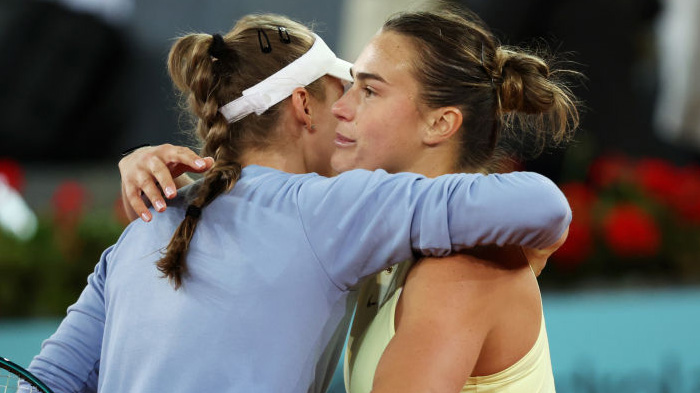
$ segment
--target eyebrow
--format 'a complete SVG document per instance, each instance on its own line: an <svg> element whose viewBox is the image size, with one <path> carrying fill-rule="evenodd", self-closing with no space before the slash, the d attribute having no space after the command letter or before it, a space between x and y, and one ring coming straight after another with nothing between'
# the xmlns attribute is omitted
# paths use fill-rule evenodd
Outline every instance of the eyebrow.
<svg viewBox="0 0 700 393"><path fill-rule="evenodd" d="M366 80L370 79L379 81L380 82L388 84L388 82L383 78L379 75L371 73L361 72L355 73L353 69L351 67L350 71L352 78L358 80Z"/></svg>

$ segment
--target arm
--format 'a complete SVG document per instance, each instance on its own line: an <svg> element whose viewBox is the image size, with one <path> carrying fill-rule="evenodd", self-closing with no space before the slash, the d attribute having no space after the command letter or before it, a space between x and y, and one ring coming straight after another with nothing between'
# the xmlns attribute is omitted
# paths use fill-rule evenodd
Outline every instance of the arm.
<svg viewBox="0 0 700 393"><path fill-rule="evenodd" d="M139 217L148 222L153 218L142 198L142 192L159 213L165 210L166 204L163 198L163 192L168 199L174 198L177 194L176 190L194 181L184 172L202 173L212 167L214 161L211 157L201 158L189 148L165 144L157 146L140 148L121 159L119 163L119 168L122 179L121 193L123 206L128 218L132 220Z"/></svg>
<svg viewBox="0 0 700 393"><path fill-rule="evenodd" d="M536 282L526 263L513 263L523 261L516 247L509 250L497 250L501 254L514 253L516 257L497 258L501 263L464 255L455 255L441 260L428 258L418 263L409 275L396 312L396 333L381 357L374 376L373 392L459 392L470 375L489 375L505 369L516 362L528 351L537 336L540 318L539 297Z"/></svg>
<svg viewBox="0 0 700 393"><path fill-rule="evenodd" d="M509 244L540 248L552 245L562 234L570 221L571 213L567 202L560 190L545 177L532 173L523 172L500 175L454 174L431 179L409 173L390 175L383 171L370 172L359 170L344 173L332 179L320 178L301 187L298 197L301 220L312 248L334 282L341 288L352 287L361 278L412 257L414 249L424 255L441 256L478 245L491 244L504 245Z"/></svg>
<svg viewBox="0 0 700 393"><path fill-rule="evenodd" d="M103 254L93 273L88 278L88 283L77 302L69 307L66 316L55 333L50 338L43 342L41 351L32 361L28 369L56 392L92 392L97 390L97 380L105 317L104 288L106 273L106 267L112 248L110 247Z"/></svg>

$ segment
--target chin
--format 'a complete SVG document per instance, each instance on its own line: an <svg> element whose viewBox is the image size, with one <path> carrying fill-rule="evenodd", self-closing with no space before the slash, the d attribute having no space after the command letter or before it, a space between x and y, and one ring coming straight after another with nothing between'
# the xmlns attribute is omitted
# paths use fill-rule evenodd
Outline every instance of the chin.
<svg viewBox="0 0 700 393"><path fill-rule="evenodd" d="M337 174L350 170L354 169L348 162L348 161L342 159L338 154L339 153L335 153L331 158L331 166L333 171Z"/></svg>
<svg viewBox="0 0 700 393"><path fill-rule="evenodd" d="M335 175L354 169L350 167L341 165L333 165L333 171Z"/></svg>

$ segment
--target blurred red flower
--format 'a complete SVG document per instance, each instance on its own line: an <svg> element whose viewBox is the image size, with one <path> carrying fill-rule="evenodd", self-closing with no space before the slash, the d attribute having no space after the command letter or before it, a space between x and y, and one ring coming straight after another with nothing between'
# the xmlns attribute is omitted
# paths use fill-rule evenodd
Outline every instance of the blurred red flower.
<svg viewBox="0 0 700 393"><path fill-rule="evenodd" d="M597 199L595 192L592 189L582 182L571 182L562 185L560 187L567 199L573 212L574 217L584 217L588 218L590 215L590 211Z"/></svg>
<svg viewBox="0 0 700 393"><path fill-rule="evenodd" d="M585 277L623 272L629 267L637 274L642 263L649 274L667 277L691 277L700 281L700 264L696 264L700 249L700 164L680 166L669 160L649 157L633 158L619 154L598 156L590 163L585 179L559 185L572 208L573 216L567 241L552 257L552 264L571 277ZM626 262L627 268L615 261L619 259Z"/></svg>
<svg viewBox="0 0 700 393"><path fill-rule="evenodd" d="M630 181L632 177L630 160L626 157L622 155L604 155L595 159L589 167L588 175L591 182L596 188L603 188L620 181Z"/></svg>
<svg viewBox="0 0 700 393"><path fill-rule="evenodd" d="M23 189L24 185L24 173L19 163L11 159L7 158L0 158L0 177L4 178L5 182L17 191L21 193Z"/></svg>
<svg viewBox="0 0 700 393"><path fill-rule="evenodd" d="M52 199L52 203L54 210L54 217L60 226L72 228L76 226L83 214L89 201L89 194L85 187L81 184L75 181L65 181L58 186L53 195Z"/></svg>
<svg viewBox="0 0 700 393"><path fill-rule="evenodd" d="M636 205L629 203L623 203L611 208L604 220L603 225L604 236L607 243L613 252L620 257L646 257L655 256L659 251L661 240L660 230L650 215Z"/></svg>
<svg viewBox="0 0 700 393"><path fill-rule="evenodd" d="M673 166L668 162L664 160L656 158L647 158L639 161L636 167L636 172L637 178L642 189L646 191L661 202L669 202L675 199L678 192L678 169Z"/></svg>
<svg viewBox="0 0 700 393"><path fill-rule="evenodd" d="M674 197L670 202L671 207L679 214L682 219L691 223L700 224L700 166L688 166L680 171L677 177L677 183L675 187Z"/></svg>
<svg viewBox="0 0 700 393"><path fill-rule="evenodd" d="M130 223L130 221L127 215L123 205L123 200L120 195L115 201L112 208L113 214L118 223L125 227Z"/></svg>
<svg viewBox="0 0 700 393"><path fill-rule="evenodd" d="M571 182L561 186L561 190L565 195L572 209L573 217L569 230L569 234L565 243L553 255L553 260L557 266L570 270L575 268L584 262L590 255L594 246L593 243L591 210L597 198L593 190L581 182Z"/></svg>
<svg viewBox="0 0 700 393"><path fill-rule="evenodd" d="M553 260L556 266L560 267L566 270L573 270L584 262L591 254L593 247L593 238L591 225L589 220L577 220L575 216L569 228L569 233L566 241L553 255Z"/></svg>

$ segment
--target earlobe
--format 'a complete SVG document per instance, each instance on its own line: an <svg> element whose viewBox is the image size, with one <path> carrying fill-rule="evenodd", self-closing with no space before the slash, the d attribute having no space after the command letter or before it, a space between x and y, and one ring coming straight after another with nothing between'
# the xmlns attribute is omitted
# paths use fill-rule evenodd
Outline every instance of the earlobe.
<svg viewBox="0 0 700 393"><path fill-rule="evenodd" d="M449 139L458 131L462 124L462 113L458 108L452 107L445 107L435 110L430 117L432 120L429 124L426 132L423 138L423 143L432 146L437 145Z"/></svg>

